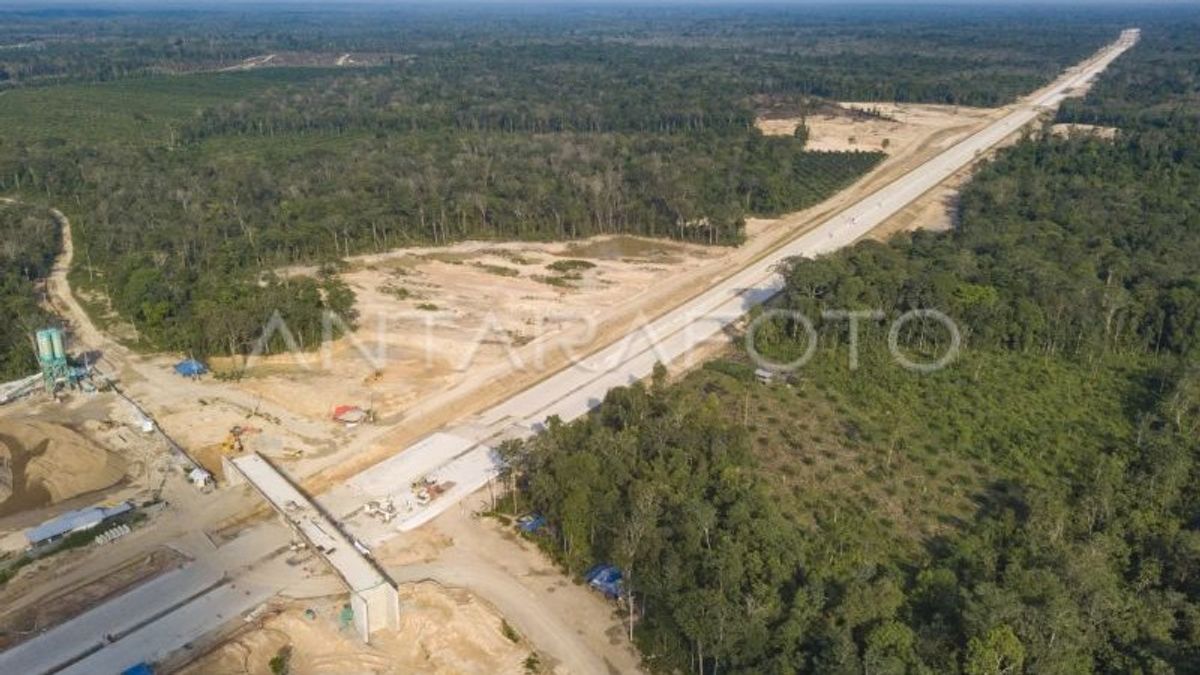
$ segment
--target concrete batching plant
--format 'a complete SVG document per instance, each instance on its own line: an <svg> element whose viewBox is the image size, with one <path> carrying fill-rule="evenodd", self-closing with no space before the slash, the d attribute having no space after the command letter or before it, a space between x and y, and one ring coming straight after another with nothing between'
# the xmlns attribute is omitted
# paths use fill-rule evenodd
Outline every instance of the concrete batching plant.
<svg viewBox="0 0 1200 675"><path fill-rule="evenodd" d="M37 354L46 390L51 393L60 385L75 386L86 374L86 368L74 368L69 364L65 350L63 333L61 329L55 328L48 328L37 331L36 336Z"/></svg>

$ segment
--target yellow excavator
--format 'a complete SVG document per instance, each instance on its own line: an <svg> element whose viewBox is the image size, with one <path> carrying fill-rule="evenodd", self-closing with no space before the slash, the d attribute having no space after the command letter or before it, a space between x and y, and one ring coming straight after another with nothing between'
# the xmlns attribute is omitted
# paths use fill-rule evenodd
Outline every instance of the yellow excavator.
<svg viewBox="0 0 1200 675"><path fill-rule="evenodd" d="M221 444L221 454L227 456L240 454L244 452L243 437L252 434L261 433L261 429L254 427L235 425Z"/></svg>

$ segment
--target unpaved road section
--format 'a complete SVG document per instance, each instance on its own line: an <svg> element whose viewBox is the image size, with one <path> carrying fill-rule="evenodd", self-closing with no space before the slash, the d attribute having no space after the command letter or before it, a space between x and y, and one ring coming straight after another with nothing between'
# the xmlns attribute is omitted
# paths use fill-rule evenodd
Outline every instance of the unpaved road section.
<svg viewBox="0 0 1200 675"><path fill-rule="evenodd" d="M315 453L343 440L342 429L328 421L299 415L234 386L212 380L199 382L180 377L171 368L178 356L164 355L148 356L135 353L99 330L72 291L68 276L75 258L70 220L60 211L51 209L51 213L61 226L62 250L46 280L46 300L51 309L62 318L69 328L68 350L74 353L88 352L97 370L103 377L114 378L124 392L155 420L168 436L187 450L192 451L221 442L233 426L251 424L259 426L273 447Z"/></svg>
<svg viewBox="0 0 1200 675"><path fill-rule="evenodd" d="M567 579L534 545L520 538L513 528L504 526L493 520L477 518L462 510L452 508L433 522L431 528L454 542L430 562L386 567L389 575L398 581L417 581L429 579L471 590L496 607L513 625L558 662L567 673L632 673L640 671L639 658L625 636L625 629L615 606L584 585Z"/></svg>

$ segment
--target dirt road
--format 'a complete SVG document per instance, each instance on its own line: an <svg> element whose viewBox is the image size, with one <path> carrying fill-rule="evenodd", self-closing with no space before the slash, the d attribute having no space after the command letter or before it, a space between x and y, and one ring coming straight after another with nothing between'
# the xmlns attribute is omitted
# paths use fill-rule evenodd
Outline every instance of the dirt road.
<svg viewBox="0 0 1200 675"><path fill-rule="evenodd" d="M129 356L129 351L99 331L72 293L68 276L74 261L74 249L70 220L58 209L50 209L51 214L60 226L61 246L61 253L56 259L46 282L46 291L47 301L53 311L65 320L72 329L74 338L89 348L100 351L103 361L116 370L120 370L120 366Z"/></svg>
<svg viewBox="0 0 1200 675"><path fill-rule="evenodd" d="M235 387L214 381L200 383L178 376L170 367L170 359L164 356L155 358L136 354L99 330L72 291L69 274L74 261L74 248L70 220L59 210L51 208L51 213L61 226L62 248L46 281L47 304L70 326L72 342L68 348L75 352L91 350L100 356L95 365L106 375L114 375L138 401L139 405L155 416L187 409L199 410L213 400L222 400L245 410L252 410L279 421L277 425L303 437L322 438L336 433L336 425L317 423L265 402ZM168 433L187 437L187 429L181 428L165 428Z"/></svg>
<svg viewBox="0 0 1200 675"><path fill-rule="evenodd" d="M461 509L452 509L433 521L433 528L452 539L453 543L430 562L387 567L388 574L399 583L427 580L468 589L496 607L502 615L544 653L558 660L568 672L581 674L630 673L640 672L639 659L625 636L624 626L616 614L616 607L585 586L568 581L534 546L494 520L478 518Z"/></svg>

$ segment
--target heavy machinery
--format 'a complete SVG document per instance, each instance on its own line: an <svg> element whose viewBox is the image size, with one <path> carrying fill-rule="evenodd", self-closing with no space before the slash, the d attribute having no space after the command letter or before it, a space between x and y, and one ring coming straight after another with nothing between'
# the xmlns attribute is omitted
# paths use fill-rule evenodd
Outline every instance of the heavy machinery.
<svg viewBox="0 0 1200 675"><path fill-rule="evenodd" d="M236 425L230 429L227 436L221 444L221 454L224 456L229 456L242 454L245 450L243 441L243 437L254 434L261 433L261 429L254 427Z"/></svg>
<svg viewBox="0 0 1200 675"><path fill-rule="evenodd" d="M419 505L424 506L429 504L440 497L456 485L455 481L441 481L433 479L427 476L413 483L411 486L416 500Z"/></svg>

